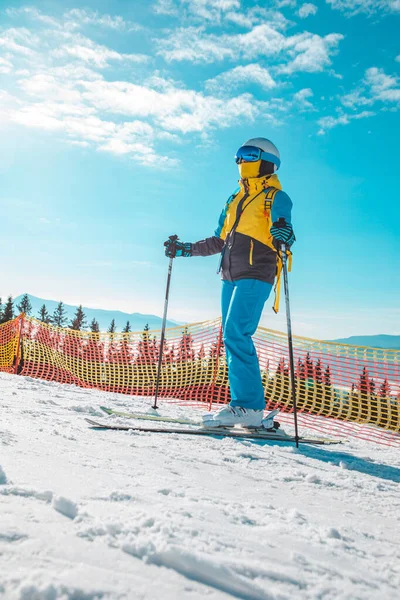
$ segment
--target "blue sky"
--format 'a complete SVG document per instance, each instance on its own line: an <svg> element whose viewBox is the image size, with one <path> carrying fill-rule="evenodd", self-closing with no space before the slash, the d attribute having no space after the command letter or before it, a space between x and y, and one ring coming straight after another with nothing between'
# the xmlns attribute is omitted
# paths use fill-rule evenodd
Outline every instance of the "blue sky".
<svg viewBox="0 0 400 600"><path fill-rule="evenodd" d="M28 293L76 304L146 313L162 314L167 265L161 244L174 232L184 241L196 241L213 234L222 205L237 185L238 173L233 158L238 147L249 137L262 136L272 139L282 154L281 183L294 202L293 221L297 237L290 281L294 332L311 337L331 338L357 334L400 333L398 248L399 232L399 81L400 51L398 43L400 4L399 0L331 0L309 3L286 0L266 2L239 0L175 0L71 2L50 0L31 3L2 1L0 16L0 121L1 295ZM216 271L217 257L175 260L169 317L192 322L218 316L220 283ZM277 318L268 303L261 323L275 330L284 328L284 309Z"/></svg>

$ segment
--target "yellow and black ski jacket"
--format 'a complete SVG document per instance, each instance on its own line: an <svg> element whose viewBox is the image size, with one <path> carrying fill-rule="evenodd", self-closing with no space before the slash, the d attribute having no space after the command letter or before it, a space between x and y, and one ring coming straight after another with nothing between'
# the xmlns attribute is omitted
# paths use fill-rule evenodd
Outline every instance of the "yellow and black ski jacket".
<svg viewBox="0 0 400 600"><path fill-rule="evenodd" d="M218 226L213 236L192 244L192 256L208 256L221 252L221 268L222 279L231 281L248 278L256 279L273 284L277 273L277 252L270 231L272 224L283 216L287 222L291 223L292 202L287 194L283 192L277 174L244 180L240 180L239 187L228 199L220 216Z"/></svg>

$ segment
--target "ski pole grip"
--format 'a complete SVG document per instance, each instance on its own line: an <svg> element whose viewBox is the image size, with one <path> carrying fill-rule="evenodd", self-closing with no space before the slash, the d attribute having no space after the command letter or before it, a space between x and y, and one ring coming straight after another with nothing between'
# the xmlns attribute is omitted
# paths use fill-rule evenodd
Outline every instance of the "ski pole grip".
<svg viewBox="0 0 400 600"><path fill-rule="evenodd" d="M176 254L176 242L178 239L178 235L172 235L167 238L171 241L171 245L173 249L173 256L171 256L171 258L175 258Z"/></svg>

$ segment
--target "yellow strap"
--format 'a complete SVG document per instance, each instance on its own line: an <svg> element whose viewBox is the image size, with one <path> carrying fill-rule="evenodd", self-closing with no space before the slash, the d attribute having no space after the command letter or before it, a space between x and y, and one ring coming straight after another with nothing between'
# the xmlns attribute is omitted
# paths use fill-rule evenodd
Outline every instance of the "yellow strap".
<svg viewBox="0 0 400 600"><path fill-rule="evenodd" d="M277 270L276 281L274 289L275 294L275 298L273 306L273 311L277 314L279 311L280 298L281 286L281 277L283 266L282 259L278 251L277 256ZM290 250L286 250L286 254L288 257L288 272L291 272L292 262L292 254Z"/></svg>
<svg viewBox="0 0 400 600"><path fill-rule="evenodd" d="M280 296L281 286L281 281L282 261L280 257L279 256L277 263L277 274L276 281L274 289L275 294L275 298L273 306L273 311L277 314L279 311Z"/></svg>

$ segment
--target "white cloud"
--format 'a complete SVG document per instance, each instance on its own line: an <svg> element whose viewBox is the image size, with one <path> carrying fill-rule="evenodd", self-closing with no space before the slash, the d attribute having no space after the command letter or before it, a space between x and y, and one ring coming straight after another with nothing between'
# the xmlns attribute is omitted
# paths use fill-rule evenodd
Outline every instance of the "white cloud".
<svg viewBox="0 0 400 600"><path fill-rule="evenodd" d="M400 104L400 83L398 78L394 76L386 75L383 69L373 67L366 70L365 81L366 85L369 86L373 101L392 102Z"/></svg>
<svg viewBox="0 0 400 600"><path fill-rule="evenodd" d="M243 12L234 11L225 13L225 20L235 24L239 26L251 29L253 26L265 23L267 22L272 28L279 30L285 30L292 24L281 12L274 10L264 8L260 6L255 6Z"/></svg>
<svg viewBox="0 0 400 600"><path fill-rule="evenodd" d="M293 96L293 102L296 107L296 105L302 110L315 110L313 104L308 100L314 96L313 91L309 88L304 88L296 92Z"/></svg>
<svg viewBox="0 0 400 600"><path fill-rule="evenodd" d="M43 13L35 7L23 7L19 8L9 8L5 10L7 16L16 18L22 15L57 29L71 30L80 29L87 25L94 25L119 31L130 31L138 29L140 27L133 22L124 20L120 15L113 16L106 14L102 14L97 11L86 9L72 9L64 13L63 17L59 19L49 16Z"/></svg>
<svg viewBox="0 0 400 600"><path fill-rule="evenodd" d="M173 15L178 14L178 9L175 0L156 0L155 4L153 5L153 9L155 13L163 15Z"/></svg>
<svg viewBox="0 0 400 600"><path fill-rule="evenodd" d="M2 124L9 125L11 119L11 115L23 105L22 101L14 95L0 88L0 128Z"/></svg>
<svg viewBox="0 0 400 600"><path fill-rule="evenodd" d="M326 0L327 4L331 5L332 9L338 10L349 16L353 16L362 13L369 15L375 14L379 12L388 13L396 13L400 11L400 0Z"/></svg>
<svg viewBox="0 0 400 600"><path fill-rule="evenodd" d="M34 48L40 44L40 38L25 28L21 27L22 28L11 28L6 30L0 34L0 48L6 53L16 54L21 57L33 57L36 55Z"/></svg>
<svg viewBox="0 0 400 600"><path fill-rule="evenodd" d="M275 0L275 4L278 8L282 8L289 7L293 8L296 6L297 2L296 0Z"/></svg>
<svg viewBox="0 0 400 600"><path fill-rule="evenodd" d="M277 84L271 76L269 70L256 63L243 66L239 66L220 74L214 78L207 80L205 84L207 89L217 92L225 89L229 90L234 89L243 85L252 84L258 84L263 88L269 90L275 88Z"/></svg>
<svg viewBox="0 0 400 600"><path fill-rule="evenodd" d="M290 23L282 13L272 8L267 8L257 5L248 8L241 6L240 0L158 0L152 9L157 13L172 16L179 17L187 23L207 24L218 25L225 21L236 24L241 27L251 28L255 25L268 22L270 26L280 29L285 29Z"/></svg>
<svg viewBox="0 0 400 600"><path fill-rule="evenodd" d="M206 21L218 24L226 13L234 11L237 13L240 11L241 5L240 0L158 0L152 8L156 13L166 15L179 15L186 18L190 17L202 21Z"/></svg>
<svg viewBox="0 0 400 600"><path fill-rule="evenodd" d="M280 67L280 71L284 73L303 72L320 72L332 64L331 57L337 53L339 43L344 37L343 35L334 33L322 37L316 34L305 33L287 40L287 44L290 49L288 54L296 56L293 60Z"/></svg>
<svg viewBox="0 0 400 600"><path fill-rule="evenodd" d="M340 110L339 115L324 117L317 122L322 127L318 134L323 135L327 129L331 129L337 125L348 125L352 120L374 116L377 113L372 110L359 110L365 107L376 108L377 104L389 106L391 110L398 110L400 107L400 83L397 77L391 75L387 75L383 70L376 67L371 67L365 71L365 75L359 85L351 92L345 95L340 99L343 106L354 111L351 113L344 113Z"/></svg>
<svg viewBox="0 0 400 600"><path fill-rule="evenodd" d="M89 142L73 140L67 140L67 141L70 145L87 148L88 147L90 147L90 143Z"/></svg>
<svg viewBox="0 0 400 600"><path fill-rule="evenodd" d="M354 91L342 97L341 101L344 106L355 109L361 106L375 105L378 101L387 104L392 104L397 109L400 104L400 84L399 80L396 76L388 75L382 69L375 67L371 67L365 71L364 78Z"/></svg>
<svg viewBox="0 0 400 600"><path fill-rule="evenodd" d="M104 68L108 66L110 61L121 61L142 62L146 61L148 57L140 54L122 54L105 46L96 43L81 34L68 34L69 42L61 45L51 53L57 57L71 57L80 59L82 62L92 64L98 68Z"/></svg>
<svg viewBox="0 0 400 600"><path fill-rule="evenodd" d="M43 30L39 33L33 33L25 27L7 29L0 34L0 48L5 54L6 60L15 54L29 61L37 63L43 61L45 46L47 52L59 58L69 56L80 59L84 63L90 63L101 68L107 67L110 61L129 62L144 62L149 58L141 54L126 54L120 53L103 45L98 44L89 38L79 33L66 31L56 28Z"/></svg>
<svg viewBox="0 0 400 600"><path fill-rule="evenodd" d="M298 14L300 18L306 18L309 16L314 15L318 12L318 8L315 4L309 3L304 3L299 9L297 14Z"/></svg>
<svg viewBox="0 0 400 600"><path fill-rule="evenodd" d="M35 20L56 28L60 27L60 23L54 18L49 16L42 13L37 9L33 7L22 7L18 8L6 8L5 13L10 17L18 17L22 15L27 16Z"/></svg>
<svg viewBox="0 0 400 600"><path fill-rule="evenodd" d="M86 25L95 25L119 31L123 31L127 30L130 31L138 29L140 27L133 22L124 20L121 16L113 16L106 14L101 14L97 11L85 9L76 9L76 8L64 13L64 17L67 28L80 28Z"/></svg>
<svg viewBox="0 0 400 600"><path fill-rule="evenodd" d="M267 116L265 103L257 101L249 94L244 94L228 99L222 99L190 90L175 87L167 81L163 92L144 86L123 82L94 81L83 83L85 90L82 95L88 103L99 111L105 111L137 118L151 118L166 131L181 133L201 132L205 129L227 127L244 118L252 120L259 114L263 114L265 118L273 118Z"/></svg>
<svg viewBox="0 0 400 600"><path fill-rule="evenodd" d="M371 117L375 115L375 113L371 111L362 111L361 113L349 114L340 114L339 116L335 117L330 116L324 117L318 120L318 124L320 125L321 129L318 133L319 135L323 135L327 129L331 129L339 125L347 125L353 120L357 120Z"/></svg>
<svg viewBox="0 0 400 600"><path fill-rule="evenodd" d="M14 68L9 78L14 95L1 93L0 97L2 121L45 132L73 145L127 157L146 165L169 166L176 164L173 149L165 156L156 149L159 145L182 143L185 138L195 136L203 143L213 131L245 121L249 123L257 118L276 123L270 104L256 100L248 93L224 99L210 93L202 93L186 88L183 84L162 78L158 73L150 74L138 84L125 81L118 68L145 59L141 56L122 54L107 46L101 45L79 32L61 27L51 27L44 15L40 14L43 25L39 35L25 28L12 28L1 33L0 44L8 50L0 64L1 69ZM274 87L274 81L266 69L252 65L237 69L237 78L257 81L265 87ZM113 63L112 80L108 81L101 70Z"/></svg>
<svg viewBox="0 0 400 600"><path fill-rule="evenodd" d="M0 73L3 74L7 74L11 72L13 66L11 62L8 59L0 57Z"/></svg>
<svg viewBox="0 0 400 600"><path fill-rule="evenodd" d="M204 28L200 27L190 27L186 28L177 28L169 38L159 40L155 40L159 48L158 54L163 56L165 60L170 62L175 61L190 61L194 63L211 63L215 61L221 61L227 58L231 59L234 58L234 51L229 43L226 43L226 35L219 36L215 34L206 34Z"/></svg>
<svg viewBox="0 0 400 600"><path fill-rule="evenodd" d="M169 37L158 41L159 52L168 62L179 61L188 61L194 63L210 63L226 60L252 60L262 57L269 57L275 60L279 59L288 61L278 67L279 72L286 73L292 73L297 71L314 72L319 72L331 65L331 56L335 55L338 51L339 42L343 39L343 35L336 33L329 34L323 37L307 32L287 37L282 33L268 24L254 26L249 32L238 34L225 34L219 35L206 33L204 27L197 27L179 28Z"/></svg>

